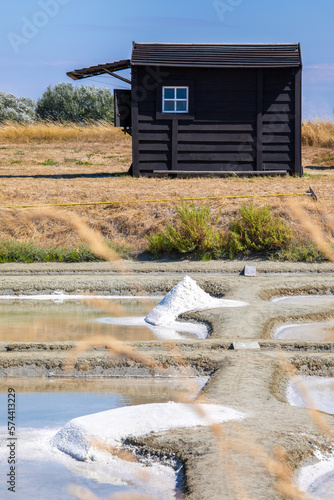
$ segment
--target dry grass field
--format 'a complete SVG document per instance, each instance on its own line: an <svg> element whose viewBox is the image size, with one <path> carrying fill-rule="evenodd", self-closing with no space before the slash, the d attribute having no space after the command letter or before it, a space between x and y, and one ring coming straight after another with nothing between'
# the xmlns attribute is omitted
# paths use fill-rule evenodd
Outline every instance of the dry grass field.
<svg viewBox="0 0 334 500"><path fill-rule="evenodd" d="M22 126L8 124L0 127L0 206L2 216L0 222L0 239L32 240L39 245L76 245L80 243L79 237L63 222L42 218L32 221L27 215L31 209L20 208L21 205L92 203L101 202L114 202L109 205L96 205L68 206L63 209L79 214L91 227L102 232L103 236L117 244L128 246L133 252L140 252L146 248L145 234L163 229L166 223L173 220L175 214L174 201L182 198L223 197L216 200L198 201L198 203L210 203L213 215L221 211L219 225L225 229L231 217L244 202L253 201L255 205L268 204L291 223L297 235L301 232L300 224L293 217L286 201L292 197L262 197L273 194L305 194L310 185L318 196L318 202L314 202L307 195L296 197L310 215L313 221L318 221L322 228L326 227L326 220L334 216L334 124L320 123L303 123L303 164L306 172L304 178L240 178L236 177L217 179L204 178L200 179L135 179L126 175L131 163L131 138L109 125L101 124L84 127L69 125L41 124ZM144 202L141 200L158 200L172 199L172 202ZM248 199L243 198L229 199L224 196L252 196Z"/></svg>

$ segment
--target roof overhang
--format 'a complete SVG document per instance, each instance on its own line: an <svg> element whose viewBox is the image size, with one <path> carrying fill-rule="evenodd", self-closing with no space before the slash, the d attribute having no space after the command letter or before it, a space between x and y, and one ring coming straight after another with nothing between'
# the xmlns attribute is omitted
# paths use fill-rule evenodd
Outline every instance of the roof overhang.
<svg viewBox="0 0 334 500"><path fill-rule="evenodd" d="M104 74L108 74L116 77L128 83L132 83L130 81L119 76L114 74L115 71L120 71L131 67L131 63L129 59L117 61L110 63L102 64L81 69L77 69L70 72L67 72L67 76L74 80L78 80L90 77Z"/></svg>

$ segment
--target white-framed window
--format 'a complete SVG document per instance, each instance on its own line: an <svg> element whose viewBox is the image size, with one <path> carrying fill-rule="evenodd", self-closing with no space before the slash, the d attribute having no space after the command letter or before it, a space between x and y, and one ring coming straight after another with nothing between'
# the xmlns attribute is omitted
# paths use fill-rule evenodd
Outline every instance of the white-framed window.
<svg viewBox="0 0 334 500"><path fill-rule="evenodd" d="M162 88L162 109L163 113L189 113L189 87L177 87L167 86Z"/></svg>

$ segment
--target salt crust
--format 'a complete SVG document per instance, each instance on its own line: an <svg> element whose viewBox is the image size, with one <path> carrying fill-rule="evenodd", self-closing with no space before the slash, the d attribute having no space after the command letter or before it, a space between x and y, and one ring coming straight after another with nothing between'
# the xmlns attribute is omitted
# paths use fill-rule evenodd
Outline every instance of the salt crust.
<svg viewBox="0 0 334 500"><path fill-rule="evenodd" d="M108 454L108 460L89 461L85 462L76 460L72 457L60 451L55 447L51 446L50 442L58 429L51 429L17 428L17 437L20 444L19 452L22 471L24 470L25 462L36 462L36 484L42 484L48 481L47 477L40 476L39 462L45 462L51 466L55 463L60 464L68 469L75 476L82 476L84 485L86 477L101 483L121 486L130 485L135 486L138 492L148 494L155 498L162 498L166 500L175 500L176 475L173 467L152 461L148 466L139 462L129 462ZM7 464L8 452L4 445L0 450L0 464ZM8 432L7 428L3 427L0 430L0 440L5 442ZM61 475L58 482L62 484L63 479ZM53 499L52 492L52 488L50 492Z"/></svg>
<svg viewBox="0 0 334 500"><path fill-rule="evenodd" d="M333 389L329 386L334 383L334 378L310 376L300 376L291 381L287 390L287 400L291 405L306 408L310 405L306 404L311 401L315 409L329 413L334 415ZM306 493L313 499L333 499L334 471L334 454L324 454L319 450L315 450L314 454L318 462L301 468L298 475L298 486L301 491ZM307 394L310 401L305 402L298 388L298 384L302 384Z"/></svg>
<svg viewBox="0 0 334 500"><path fill-rule="evenodd" d="M298 339L307 341L308 340L316 340L324 340L321 336L319 339L319 335L327 333L325 329L329 327L333 327L334 323L333 321L329 322L322 322L287 324L282 326L278 328L274 334L273 338L277 339L286 340L293 340ZM296 329L300 329L303 328L303 333L293 337L293 333L291 333L291 330ZM290 333L287 336L286 331L290 329Z"/></svg>
<svg viewBox="0 0 334 500"><path fill-rule="evenodd" d="M248 306L246 302L223 299L219 299L212 297L201 289L193 279L186 275L163 299L146 317L145 320L149 324L157 326L171 324L181 314L193 310L208 309L222 307L237 307Z"/></svg>
<svg viewBox="0 0 334 500"><path fill-rule="evenodd" d="M315 305L313 306L322 305L320 306L327 305L331 305L334 301L334 295L297 295L295 296L287 296L277 297L271 300L273 303L277 303L284 302L289 304L304 305Z"/></svg>
<svg viewBox="0 0 334 500"><path fill-rule="evenodd" d="M93 321L104 324L109 324L129 326L143 326L150 329L158 340L183 340L188 337L185 335L180 335L179 331L188 334L195 335L200 339L206 339L208 334L208 329L206 325L187 321L187 322L174 321L162 326L155 326L146 322L144 317L138 317L133 316L129 317L116 317L98 318Z"/></svg>
<svg viewBox="0 0 334 500"><path fill-rule="evenodd" d="M320 498L327 499L334 498L331 496L327 496L325 492L329 493L329 482L332 486L334 482L333 478L334 474L334 455L325 454L318 450L315 451L315 456L319 461L315 464L306 466L301 469L298 475L298 486L301 491L309 494L313 500Z"/></svg>
<svg viewBox="0 0 334 500"><path fill-rule="evenodd" d="M177 284L145 318L141 317L107 318L100 318L94 321L102 323L143 326L149 327L157 338L161 340L177 340L185 338L177 332L191 333L201 339L205 339L208 334L208 330L205 325L188 322L180 322L175 319L181 314L188 311L221 307L239 307L249 305L245 302L214 298L200 288L193 279L187 276Z"/></svg>
<svg viewBox="0 0 334 500"><path fill-rule="evenodd" d="M78 460L108 460L108 454L104 454L92 446L91 439L96 438L107 444L114 446L120 445L122 440L129 436L141 436L151 433L166 431L177 428L201 426L233 420L240 420L244 418L243 414L233 409L219 405L209 404L196 405L171 402L167 403L158 403L119 408L77 418L70 421L58 432L52 440L51 444L60 450ZM201 415L197 409L201 407Z"/></svg>
<svg viewBox="0 0 334 500"><path fill-rule="evenodd" d="M142 296L130 295L126 296L114 295L89 295L91 294L82 295L66 294L60 291L51 294L21 295L0 295L0 300L30 300L53 301L59 303L61 303L67 300L95 300L99 299L108 300L126 300L124 299L131 300L135 299L142 300L152 300L152 296ZM159 296L154 296L155 299L161 297Z"/></svg>
<svg viewBox="0 0 334 500"><path fill-rule="evenodd" d="M304 408L308 408L311 402L315 410L316 409L330 414L334 414L334 400L333 395L334 381L334 377L304 376L297 376L289 384L287 390L287 399L290 405ZM305 401L299 389L300 384L307 395L308 399L309 400Z"/></svg>

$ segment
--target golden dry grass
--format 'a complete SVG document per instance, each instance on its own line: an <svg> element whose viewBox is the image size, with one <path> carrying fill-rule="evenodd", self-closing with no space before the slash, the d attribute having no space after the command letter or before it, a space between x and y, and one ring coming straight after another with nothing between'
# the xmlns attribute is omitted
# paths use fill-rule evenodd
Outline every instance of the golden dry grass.
<svg viewBox="0 0 334 500"><path fill-rule="evenodd" d="M29 124L20 124L8 122L0 125L0 141L8 143L30 143L34 142L41 143L77 141L82 141L90 143L99 142L121 141L125 137L120 128L115 128L111 123L102 121L89 123L85 126L69 123L57 123L45 121Z"/></svg>
<svg viewBox="0 0 334 500"><path fill-rule="evenodd" d="M322 147L331 148L334 146L334 123L332 122L318 119L314 121L307 121L303 123L302 132L303 144L309 146L318 146Z"/></svg>
<svg viewBox="0 0 334 500"><path fill-rule="evenodd" d="M121 129L115 127L108 122L103 121L88 123L84 126L78 124L68 123L59 123L44 121L28 124L20 124L13 122L8 122L0 124L0 142L14 143L53 142L83 141L91 143L98 142L103 142L118 141L125 137ZM303 144L309 146L334 147L334 122L318 119L314 121L307 121L303 122L302 132Z"/></svg>
<svg viewBox="0 0 334 500"><path fill-rule="evenodd" d="M101 232L104 238L139 252L146 248L145 234L161 231L175 216L174 203L150 203L126 204L125 201L196 197L253 196L254 205L270 204L273 209L285 217L292 225L295 232L300 235L302 229L300 223L292 218L283 198L259 198L265 194L306 193L310 184L320 199L317 204L306 198L306 209L310 216L322 222L322 212L334 217L334 197L332 169L328 165L331 152L330 148L304 147L304 165L310 167L305 170L310 177L298 178L282 178L162 179L132 178L126 175L131 163L131 138L109 124L101 123L85 127L39 123L32 125L21 126L9 124L0 126L0 207L43 204L105 202L121 202L108 205L94 206L75 206L67 209L83 218L90 227ZM40 245L76 245L82 243L82 238L71 230L62 220L46 219L31 220L27 215L28 210L1 209L0 238L24 240L31 240ZM209 203L215 216L221 209L220 228L225 230L231 217L246 200L221 198L197 203ZM319 137L325 133L319 125L306 123L304 129L318 126ZM324 122L323 129L331 128ZM323 161L322 154L327 156Z"/></svg>

